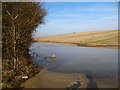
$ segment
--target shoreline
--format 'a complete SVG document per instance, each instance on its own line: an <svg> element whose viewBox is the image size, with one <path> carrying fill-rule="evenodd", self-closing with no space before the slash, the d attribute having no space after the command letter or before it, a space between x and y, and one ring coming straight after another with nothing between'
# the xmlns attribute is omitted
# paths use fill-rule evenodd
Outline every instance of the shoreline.
<svg viewBox="0 0 120 90"><path fill-rule="evenodd" d="M83 44L74 43L60 42L52 42L48 41L50 42L46 41L35 41L31 43L39 43L52 44L56 44L67 45L79 47L84 47L93 48L97 48L110 49L119 49L119 46L109 45L95 45L97 46L93 45L89 45L85 44L87 45Z"/></svg>
<svg viewBox="0 0 120 90"><path fill-rule="evenodd" d="M25 82L21 84L21 87L26 88L66 88L72 84L77 80L78 77L81 84L78 88L87 88L85 89L90 88L117 88L118 86L119 85L115 83L117 83L117 79L115 80L108 79L104 78L102 79L98 79L94 78L94 79L89 78L89 75L87 78L86 74L80 73L74 73L70 74L64 73L51 72L47 72L47 70L46 69L42 69L40 72L33 77L32 77Z"/></svg>
<svg viewBox="0 0 120 90"><path fill-rule="evenodd" d="M85 74L75 74L77 73L73 74L60 73L52 72L48 72L46 71L48 70L44 69L42 70L36 75L35 76L35 77L30 78L30 79L23 83L22 84L21 86L25 88L66 88L72 84L72 83L76 81L79 76L81 84L79 87L80 88L87 88L87 86L89 82L90 81L86 78Z"/></svg>

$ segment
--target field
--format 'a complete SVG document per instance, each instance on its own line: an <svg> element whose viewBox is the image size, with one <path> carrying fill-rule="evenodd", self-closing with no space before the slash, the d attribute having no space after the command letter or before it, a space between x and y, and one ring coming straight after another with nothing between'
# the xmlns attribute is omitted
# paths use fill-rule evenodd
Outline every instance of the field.
<svg viewBox="0 0 120 90"><path fill-rule="evenodd" d="M48 36L44 36L32 38L34 39L34 41L40 42L55 43L71 44L78 45L78 46L93 47L103 47L112 48L116 48L117 50L118 46L118 34L119 30L106 30L102 31L97 31L81 32L74 33L64 34L58 35Z"/></svg>

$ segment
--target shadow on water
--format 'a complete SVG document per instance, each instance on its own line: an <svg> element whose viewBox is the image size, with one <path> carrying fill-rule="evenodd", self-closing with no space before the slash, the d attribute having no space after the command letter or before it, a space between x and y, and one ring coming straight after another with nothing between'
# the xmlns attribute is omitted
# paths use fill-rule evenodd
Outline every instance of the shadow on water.
<svg viewBox="0 0 120 90"><path fill-rule="evenodd" d="M94 79L92 75L90 74L86 74L86 76L89 80L88 86L87 87L88 89L87 90L91 88L95 88L95 90L98 90L98 86L97 83L92 79Z"/></svg>

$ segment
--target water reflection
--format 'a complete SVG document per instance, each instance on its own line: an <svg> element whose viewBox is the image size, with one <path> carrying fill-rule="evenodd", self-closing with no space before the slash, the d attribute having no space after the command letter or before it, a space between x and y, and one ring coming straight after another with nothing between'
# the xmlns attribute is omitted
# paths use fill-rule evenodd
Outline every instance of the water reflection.
<svg viewBox="0 0 120 90"><path fill-rule="evenodd" d="M41 67L46 68L49 66L57 60L55 55L54 54L50 56L51 55L48 56L43 54L39 54L34 51L35 50L30 50L30 53L29 53L33 58L33 59L37 65L41 66L39 67L43 66Z"/></svg>
<svg viewBox="0 0 120 90"><path fill-rule="evenodd" d="M48 71L56 72L67 73L81 73L90 74L95 78L113 78L113 76L117 75L118 71L118 50L112 49L93 48L83 47L78 47L70 46L55 44L49 44L35 43L31 46L30 50L32 51L29 53L33 53L33 52L37 53L38 57L37 55L34 59L36 63L36 64L46 66ZM54 60L50 58L47 57L49 57L54 54L56 55L56 59Z"/></svg>

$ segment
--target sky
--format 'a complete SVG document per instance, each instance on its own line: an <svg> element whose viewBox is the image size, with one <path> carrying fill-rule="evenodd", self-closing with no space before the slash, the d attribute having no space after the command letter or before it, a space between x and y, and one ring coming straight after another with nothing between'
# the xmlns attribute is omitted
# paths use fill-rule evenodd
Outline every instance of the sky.
<svg viewBox="0 0 120 90"><path fill-rule="evenodd" d="M43 6L46 10L47 8L48 13L44 20L45 20L45 24L41 25L39 25L36 29L36 34L35 32L34 37L45 36L55 35L71 33L76 32L96 31L99 30L113 30L118 29L118 3L116 2L43 2Z"/></svg>

